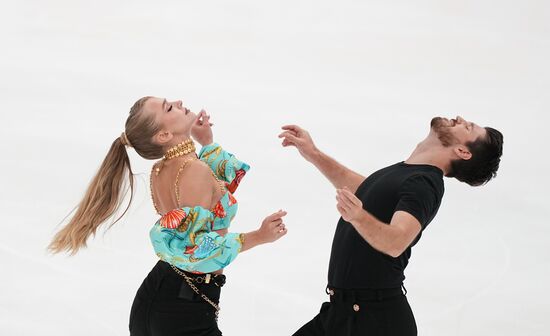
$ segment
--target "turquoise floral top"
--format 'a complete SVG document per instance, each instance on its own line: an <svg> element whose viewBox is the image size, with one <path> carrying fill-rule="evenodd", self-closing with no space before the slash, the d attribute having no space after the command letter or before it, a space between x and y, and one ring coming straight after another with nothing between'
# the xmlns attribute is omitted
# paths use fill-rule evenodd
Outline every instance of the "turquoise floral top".
<svg viewBox="0 0 550 336"><path fill-rule="evenodd" d="M154 249L159 258L177 267L193 273L208 273L224 268L232 262L240 251L242 246L241 233L228 233L223 236L213 231L228 228L237 211L238 205L233 195L243 177L249 169L249 165L238 160L215 142L203 147L199 153L199 159L208 164L216 176L224 183L226 191L216 205L211 209L206 209L200 206L175 208L160 217L150 231L150 238Z"/></svg>

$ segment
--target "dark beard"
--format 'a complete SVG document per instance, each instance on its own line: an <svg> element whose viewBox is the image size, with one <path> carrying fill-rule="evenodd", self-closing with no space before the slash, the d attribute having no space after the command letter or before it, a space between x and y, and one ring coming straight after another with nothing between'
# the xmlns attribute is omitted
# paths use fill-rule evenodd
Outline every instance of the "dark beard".
<svg viewBox="0 0 550 336"><path fill-rule="evenodd" d="M449 127L445 123L444 119L440 117L434 117L431 121L430 125L431 127L437 135L439 139L444 147L448 147L452 145L457 143L457 141L450 131Z"/></svg>

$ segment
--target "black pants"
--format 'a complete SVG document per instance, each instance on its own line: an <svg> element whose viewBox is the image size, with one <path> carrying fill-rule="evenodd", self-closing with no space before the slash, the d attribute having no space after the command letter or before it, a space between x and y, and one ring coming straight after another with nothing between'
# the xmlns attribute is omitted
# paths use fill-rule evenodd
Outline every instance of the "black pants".
<svg viewBox="0 0 550 336"><path fill-rule="evenodd" d="M129 320L130 336L218 336L222 335L217 325L214 308L191 290L183 277L175 272L168 263L159 260L139 287L132 305ZM213 284L196 284L200 291L213 301L218 303L221 289Z"/></svg>
<svg viewBox="0 0 550 336"><path fill-rule="evenodd" d="M393 289L361 291L332 289L329 302L324 302L321 307L320 313L296 332L293 336L357 336L361 335L376 336L417 336L417 329L414 317L405 295L400 288Z"/></svg>

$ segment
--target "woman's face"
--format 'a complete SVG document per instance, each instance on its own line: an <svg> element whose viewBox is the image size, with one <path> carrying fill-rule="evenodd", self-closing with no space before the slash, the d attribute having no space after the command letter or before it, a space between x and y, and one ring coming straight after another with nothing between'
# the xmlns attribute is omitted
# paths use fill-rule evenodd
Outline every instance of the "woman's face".
<svg viewBox="0 0 550 336"><path fill-rule="evenodd" d="M190 131L197 117L195 113L191 112L188 108L184 107L181 100L175 101L168 101L163 98L154 97L147 100L144 105L144 110L148 113L153 113L156 121L161 127L161 131L155 136L155 140L163 144L171 143L173 138L177 142L190 137Z"/></svg>

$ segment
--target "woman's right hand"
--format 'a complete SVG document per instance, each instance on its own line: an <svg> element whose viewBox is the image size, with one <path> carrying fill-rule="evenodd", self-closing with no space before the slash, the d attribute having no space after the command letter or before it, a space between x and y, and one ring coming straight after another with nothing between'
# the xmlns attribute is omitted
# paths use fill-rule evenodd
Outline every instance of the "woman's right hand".
<svg viewBox="0 0 550 336"><path fill-rule="evenodd" d="M270 243L275 241L287 234L287 230L283 221L283 217L288 213L280 209L279 211L268 216L263 220L261 226L257 232L258 232L260 240L264 243Z"/></svg>
<svg viewBox="0 0 550 336"><path fill-rule="evenodd" d="M201 144L201 146L205 146L213 142L213 135L211 127L213 125L210 121L210 117L203 108L198 115L191 129L191 135L195 140Z"/></svg>
<svg viewBox="0 0 550 336"><path fill-rule="evenodd" d="M283 221L282 217L284 217L288 212L280 210L279 211L268 216L263 220L261 225L259 229L248 233L244 234L244 240L243 244L241 248L241 252L251 249L259 245L276 241L287 233L287 230Z"/></svg>

